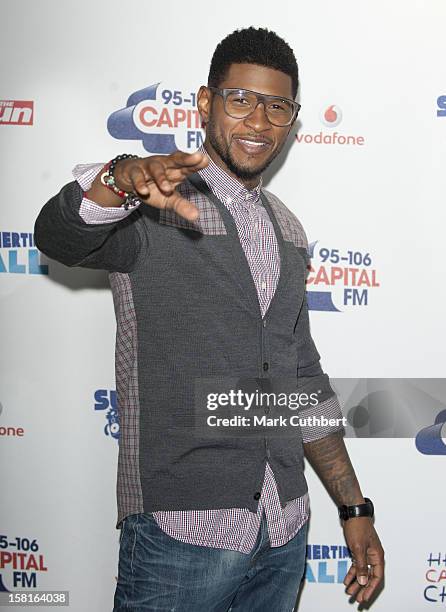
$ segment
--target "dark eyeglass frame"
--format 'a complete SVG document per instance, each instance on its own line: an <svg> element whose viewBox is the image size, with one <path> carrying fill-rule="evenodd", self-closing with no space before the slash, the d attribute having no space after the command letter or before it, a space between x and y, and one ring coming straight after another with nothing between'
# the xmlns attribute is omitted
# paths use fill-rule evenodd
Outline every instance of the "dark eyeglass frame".
<svg viewBox="0 0 446 612"><path fill-rule="evenodd" d="M227 115L236 119L244 119L250 116L256 109L259 104L263 103L265 115L270 123L278 127L286 127L292 124L296 119L301 108L301 104L291 99L280 96L268 95L242 88L225 88L221 89L216 87L208 86L209 90L222 96L224 105L224 109ZM226 105L227 96L234 92L247 92L255 95L257 99L255 106L252 111L243 117L236 117L227 112ZM290 121L285 124L281 124L279 125L271 120L266 111L266 106L268 102L275 101L273 100L287 101L293 106L293 113Z"/></svg>

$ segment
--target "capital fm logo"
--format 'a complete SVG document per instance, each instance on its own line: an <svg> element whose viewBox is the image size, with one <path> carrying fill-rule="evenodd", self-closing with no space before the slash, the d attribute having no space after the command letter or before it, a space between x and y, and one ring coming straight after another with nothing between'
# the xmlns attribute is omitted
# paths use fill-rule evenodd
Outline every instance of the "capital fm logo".
<svg viewBox="0 0 446 612"><path fill-rule="evenodd" d="M437 98L437 117L446 117L446 95L442 95Z"/></svg>
<svg viewBox="0 0 446 612"><path fill-rule="evenodd" d="M48 571L45 552L38 539L29 534L25 535L3 531L0 534L0 592L11 592L22 589L35 589L41 586L39 579L43 577Z"/></svg>
<svg viewBox="0 0 446 612"><path fill-rule="evenodd" d="M34 101L12 100L0 100L0 125L33 125L34 111Z"/></svg>
<svg viewBox="0 0 446 612"><path fill-rule="evenodd" d="M134 92L129 97L125 107L114 112L108 117L107 126L109 134L116 139L139 140L147 152L154 154L169 154L178 149L185 151L194 151L204 142L204 133L201 127L201 119L196 108L196 94L188 89L171 88L160 82Z"/></svg>
<svg viewBox="0 0 446 612"><path fill-rule="evenodd" d="M35 246L33 233L29 232L9 231L0 231L0 273L42 275L49 275L48 264L40 264L40 252Z"/></svg>
<svg viewBox="0 0 446 612"><path fill-rule="evenodd" d="M319 132L311 131L306 132L306 118L301 128L304 128L295 135L296 143L301 144L328 145L346 145L363 146L365 142L364 136L341 131L333 130L342 123L344 118L342 109L337 104L331 104L321 108L318 117L321 124L329 130L320 130ZM311 117L307 120L311 123Z"/></svg>
<svg viewBox="0 0 446 612"><path fill-rule="evenodd" d="M97 389L94 393L94 411L104 411L105 423L103 430L105 435L115 439L119 443L120 427L119 423L117 399L117 394L115 390Z"/></svg>
<svg viewBox="0 0 446 612"><path fill-rule="evenodd" d="M446 410L441 410L438 415L437 415L433 424L419 431L415 439L416 448L420 452L427 455L446 455Z"/></svg>
<svg viewBox="0 0 446 612"><path fill-rule="evenodd" d="M374 264L372 255L368 252L351 248L332 248L316 241L309 244L308 253L312 261L307 278L307 298L309 310L337 312L353 309L368 307L372 295L380 286L378 271Z"/></svg>

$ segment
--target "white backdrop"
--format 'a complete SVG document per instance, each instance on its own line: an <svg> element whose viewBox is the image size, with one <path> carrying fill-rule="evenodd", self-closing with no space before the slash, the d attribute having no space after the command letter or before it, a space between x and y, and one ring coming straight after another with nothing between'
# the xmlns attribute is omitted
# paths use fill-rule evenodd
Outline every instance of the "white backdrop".
<svg viewBox="0 0 446 612"><path fill-rule="evenodd" d="M179 92L184 100L176 107L188 111L194 105L183 101L205 81L215 44L234 29L251 25L272 28L292 45L300 64L302 109L297 134L268 186L297 214L314 246L312 291L323 292L334 310L311 310L312 329L326 371L333 377L445 377L444 270L446 99L444 40L446 5L440 0L306 2L280 1L167 3L69 0L62 2L20 0L1 3L0 41L2 62L0 120L2 212L0 255L2 306L2 379L0 421L1 466L0 589L69 589L73 612L111 611L117 570L118 535L116 523L115 481L118 445L109 401L114 387L114 313L106 273L67 268L38 254L26 234L32 233L35 219L43 204L70 179L74 164L108 160L122 152L149 155L138 138L119 140L106 129L109 116L124 107L132 93L159 83L153 107L163 108L162 92ZM413 439L346 440L364 492L376 502L376 527L386 550L387 570L385 589L373 606L378 612L399 609L411 612L446 609L446 558L444 474L446 453L428 456L417 451ZM310 559L299 611L350 610L342 584L346 563L331 552L329 559ZM307 469L312 505L310 555L317 557L323 546L345 545L336 510L317 478ZM330 274L353 274L345 269L374 270L373 286L323 282L322 266ZM187 134L182 126L149 129L149 134L175 134L178 147L187 146Z"/></svg>

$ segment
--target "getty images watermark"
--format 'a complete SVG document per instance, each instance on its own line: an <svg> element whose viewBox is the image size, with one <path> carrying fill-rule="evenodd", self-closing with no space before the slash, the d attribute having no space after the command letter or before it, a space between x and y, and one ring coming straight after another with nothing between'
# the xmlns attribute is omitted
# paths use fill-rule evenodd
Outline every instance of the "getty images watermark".
<svg viewBox="0 0 446 612"><path fill-rule="evenodd" d="M196 385L195 424L201 435L244 435L254 436L289 435L294 436L304 428L333 428L340 429L346 425L346 420L334 402L327 402L327 398L334 395L332 389L325 384L323 388L310 391L296 391L295 379L290 380L254 379L220 379L197 379Z"/></svg>
<svg viewBox="0 0 446 612"><path fill-rule="evenodd" d="M267 379L257 378L249 379L216 377L195 379L194 415L196 435L206 437L247 435L270 436L296 435L299 429L310 431L312 435L322 428L326 430L343 430L346 438L413 438L421 453L446 455L446 379L427 379L329 378L324 375L315 379L277 378Z"/></svg>

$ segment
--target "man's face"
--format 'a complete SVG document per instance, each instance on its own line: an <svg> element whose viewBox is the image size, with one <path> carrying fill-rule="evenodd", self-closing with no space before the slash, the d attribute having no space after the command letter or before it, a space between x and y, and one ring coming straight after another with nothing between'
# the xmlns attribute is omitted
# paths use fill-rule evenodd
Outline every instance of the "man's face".
<svg viewBox="0 0 446 612"><path fill-rule="evenodd" d="M270 123L265 113L263 104L259 104L251 115L242 119L235 119L225 114L223 97L202 87L199 94L199 108L206 125L206 143L209 154L218 164L218 157L229 172L245 182L255 182L281 150L292 126L278 127ZM219 88L242 88L268 95L293 98L291 77L280 71L262 66L250 64L232 64L224 80L219 84Z"/></svg>

